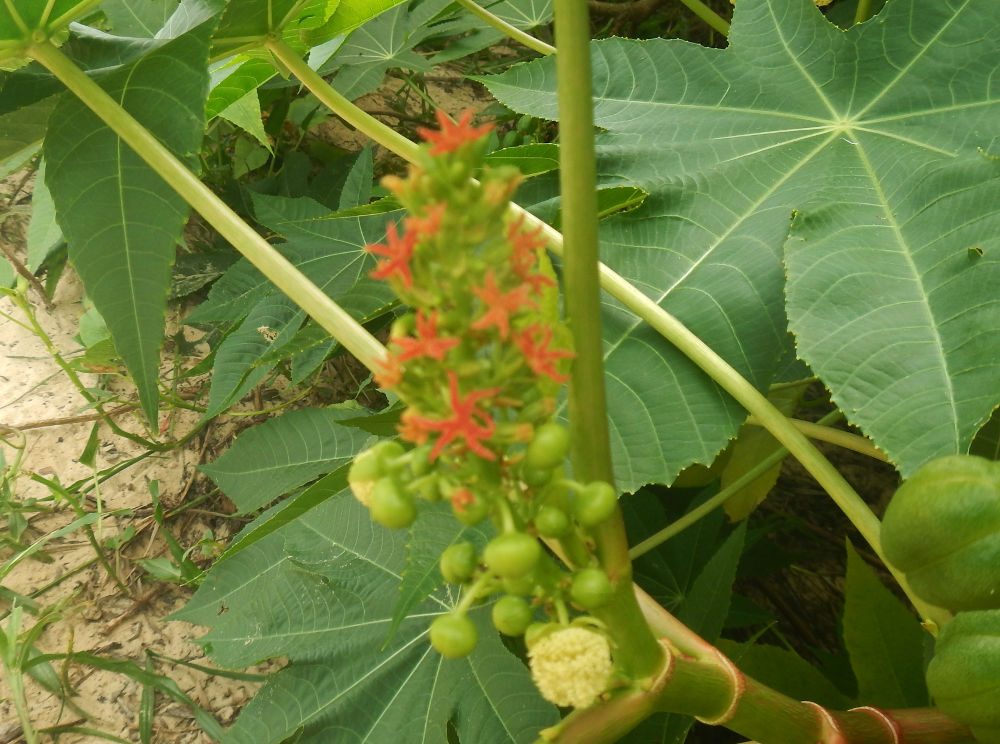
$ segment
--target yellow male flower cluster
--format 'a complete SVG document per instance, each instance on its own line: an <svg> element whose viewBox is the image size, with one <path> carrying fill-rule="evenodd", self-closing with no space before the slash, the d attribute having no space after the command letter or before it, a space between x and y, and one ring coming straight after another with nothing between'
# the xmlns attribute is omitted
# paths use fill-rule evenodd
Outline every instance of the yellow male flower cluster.
<svg viewBox="0 0 1000 744"><path fill-rule="evenodd" d="M606 689L613 665L608 640L600 633L577 626L571 626L551 632L538 640L529 648L528 655L532 678L537 688L545 699L559 706L581 708L588 706Z"/></svg>

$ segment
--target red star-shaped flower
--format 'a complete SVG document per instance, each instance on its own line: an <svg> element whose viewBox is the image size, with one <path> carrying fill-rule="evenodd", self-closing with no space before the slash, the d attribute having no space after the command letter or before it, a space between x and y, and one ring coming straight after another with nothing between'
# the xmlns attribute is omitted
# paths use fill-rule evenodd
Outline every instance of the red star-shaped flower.
<svg viewBox="0 0 1000 744"><path fill-rule="evenodd" d="M471 324L470 328L480 330L494 324L499 329L501 338L506 338L509 332L510 322L510 314L526 307L535 308L535 303L529 298L529 287L525 285L519 286L508 292L504 293L497 287L493 270L488 269L485 279L485 286L481 288L474 287L473 291L480 299L487 309L481 317Z"/></svg>
<svg viewBox="0 0 1000 744"><path fill-rule="evenodd" d="M445 113L440 109L435 112L440 127L439 131L421 127L417 129L417 133L426 141L433 145L430 151L430 155L439 155L455 151L468 142L473 142L493 129L492 125L488 124L477 127L470 126L474 111L468 109L461 114L457 122L453 124Z"/></svg>
<svg viewBox="0 0 1000 744"><path fill-rule="evenodd" d="M478 401L495 395L499 392L500 388L493 388L471 392L464 399L459 395L457 374L452 370L448 370L451 416L444 420L430 419L411 414L403 417L408 432L415 433L421 431L438 431L439 436L428 457L432 462L449 443L459 438L463 440L466 447L471 451L486 459L495 460L497 455L485 447L482 442L492 436L496 425L490 415L476 406Z"/></svg>
<svg viewBox="0 0 1000 744"><path fill-rule="evenodd" d="M370 272L370 276L377 279L386 279L397 274L406 288L412 286L412 277L409 263L412 258L418 234L413 232L405 234L402 238L398 235L395 223L389 222L386 234L387 244L370 244L366 246L366 250L376 255L385 256L387 260L380 261L374 270Z"/></svg>
<svg viewBox="0 0 1000 744"><path fill-rule="evenodd" d="M514 272L521 280L530 285L533 291L538 294L544 286L555 286L555 282L550 278L533 270L537 260L538 251L546 245L546 241L541 235L543 231L542 225L532 232L526 232L521 229L524 219L523 213L517 220L509 224L507 237L512 246L512 254L511 261Z"/></svg>
<svg viewBox="0 0 1000 744"><path fill-rule="evenodd" d="M572 357L573 353L567 350L559 349L552 350L548 348L552 335L552 329L538 324L534 324L525 328L514 336L514 340L523 353L530 368L538 375L546 375L558 383L564 383L568 380L568 376L559 374L554 365L558 359Z"/></svg>
<svg viewBox="0 0 1000 744"><path fill-rule="evenodd" d="M440 226L441 221L447 206L443 203L439 203L427 207L427 213L425 217L420 217L412 216L405 219L404 223L409 233L415 233L419 238L431 237L436 234Z"/></svg>
<svg viewBox="0 0 1000 744"><path fill-rule="evenodd" d="M416 338L406 337L393 338L393 344L400 349L397 358L399 362L422 356L426 356L439 361L443 359L448 350L459 344L459 339L446 337L440 339L437 334L437 310L427 316L423 310L418 310L416 318Z"/></svg>

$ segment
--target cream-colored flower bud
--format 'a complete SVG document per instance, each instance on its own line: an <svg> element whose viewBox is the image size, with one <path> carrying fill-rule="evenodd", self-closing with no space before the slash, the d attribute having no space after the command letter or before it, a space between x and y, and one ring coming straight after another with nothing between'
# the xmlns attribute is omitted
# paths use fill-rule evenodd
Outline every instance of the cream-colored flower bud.
<svg viewBox="0 0 1000 744"><path fill-rule="evenodd" d="M349 483L350 489L357 500L366 507L370 507L371 499L377 480L360 480Z"/></svg>
<svg viewBox="0 0 1000 744"><path fill-rule="evenodd" d="M609 643L602 634L579 627L567 627L542 636L529 650L528 654L532 677L537 688L545 699L559 706L580 708L588 706L605 690L612 667L612 662Z"/></svg>

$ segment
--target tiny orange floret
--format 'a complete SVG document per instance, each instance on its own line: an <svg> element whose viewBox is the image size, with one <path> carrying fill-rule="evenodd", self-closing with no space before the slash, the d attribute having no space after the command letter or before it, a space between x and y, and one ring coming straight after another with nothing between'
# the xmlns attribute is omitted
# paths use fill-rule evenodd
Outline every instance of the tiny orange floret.
<svg viewBox="0 0 1000 744"><path fill-rule="evenodd" d="M510 315L524 308L536 308L535 303L528 295L530 289L528 285L521 285L508 292L503 292L497 287L494 273L492 269L487 269L484 287L474 287L473 292L480 298L487 311L469 327L475 330L481 330L494 324L498 329L502 338L506 338L509 334L510 324Z"/></svg>
<svg viewBox="0 0 1000 744"><path fill-rule="evenodd" d="M461 437L468 450L486 459L495 460L497 455L484 446L483 441L487 440L493 435L496 425L491 416L477 406L478 401L495 395L500 391L499 387L470 392L463 398L459 395L457 374L452 370L448 370L450 405L453 413L448 419L430 419L415 415L404 415L403 420L408 432L439 432L439 436L429 455L429 459L433 461L449 443Z"/></svg>
<svg viewBox="0 0 1000 744"><path fill-rule="evenodd" d="M387 244L370 244L365 247L367 251L376 255L385 256L386 260L379 261L375 269L370 272L370 276L377 279L387 279L397 274L406 288L410 288L412 284L412 276L410 270L410 260L413 255L418 234L411 232L399 237L395 223L390 222L387 227L386 236Z"/></svg>
<svg viewBox="0 0 1000 744"><path fill-rule="evenodd" d="M549 349L547 345L551 342L552 334L552 329L538 324L534 324L525 328L514 336L514 340L523 353L530 368L538 375L546 375L556 382L561 384L568 381L568 376L560 374L554 365L560 359L574 356L571 351L563 349Z"/></svg>
<svg viewBox="0 0 1000 744"><path fill-rule="evenodd" d="M437 330L437 310L428 315L421 309L416 314L416 338L408 337L400 337L393 339L393 344L400 349L397 357L399 362L423 356L429 357L439 361L443 360L448 350L459 344L459 339L451 337L439 338Z"/></svg>
<svg viewBox="0 0 1000 744"><path fill-rule="evenodd" d="M417 129L417 133L427 142L432 144L430 155L438 155L453 152L469 142L474 142L493 129L493 125L488 124L477 127L470 126L474 111L468 109L463 112L456 123L452 123L447 115L439 108L436 112L436 117L440 127L439 131L421 127Z"/></svg>

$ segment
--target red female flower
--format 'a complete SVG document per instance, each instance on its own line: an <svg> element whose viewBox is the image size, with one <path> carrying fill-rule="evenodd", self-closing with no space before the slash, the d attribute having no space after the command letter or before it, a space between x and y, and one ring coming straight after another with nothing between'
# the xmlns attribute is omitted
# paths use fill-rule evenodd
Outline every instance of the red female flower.
<svg viewBox="0 0 1000 744"><path fill-rule="evenodd" d="M416 317L416 338L406 337L393 338L393 344L400 348L397 358L399 363L417 357L426 356L441 362L448 350L459 344L459 339L446 337L440 339L437 334L437 311L432 312L428 317L423 310L418 310Z"/></svg>
<svg viewBox="0 0 1000 744"><path fill-rule="evenodd" d="M404 286L408 288L412 286L412 277L409 263L412 258L418 234L414 232L407 233L400 239L395 223L390 222L386 231L387 244L370 244L366 246L366 250L377 255L386 256L387 260L380 261L374 270L370 272L370 276L377 279L385 279L395 274L403 281Z"/></svg>
<svg viewBox="0 0 1000 744"><path fill-rule="evenodd" d="M525 307L537 307L528 295L529 289L527 285L519 286L509 292L503 293L496 285L493 269L488 269L486 275L484 287L480 288L473 287L473 291L480 299L487 309L484 314L469 327L478 331L491 325L496 325L500 332L501 338L506 338L509 332L511 314Z"/></svg>
<svg viewBox="0 0 1000 744"><path fill-rule="evenodd" d="M469 126L473 116L473 111L469 108L461 114L457 122L453 124L445 113L440 109L435 112L441 131L436 131L422 127L417 129L417 133L426 141L434 145L430 150L430 155L438 155L453 152L466 143L475 141L494 128L490 124L474 127Z"/></svg>
<svg viewBox="0 0 1000 744"><path fill-rule="evenodd" d="M397 430L403 440L411 442L419 446L425 443L429 438L431 431L419 421L420 417L417 414L416 409L408 408L401 416L400 422L397 426ZM415 418L419 420L414 421Z"/></svg>
<svg viewBox="0 0 1000 744"><path fill-rule="evenodd" d="M469 450L486 459L495 460L497 456L482 444L482 440L490 439L495 429L495 423L488 413L478 408L476 404L479 400L498 394L500 387L471 392L464 399L459 396L457 376L453 370L448 370L449 385L452 414L449 418L441 420L425 418L417 415L404 415L403 420L408 433L438 431L439 436L428 457L432 462L450 442L461 437Z"/></svg>
<svg viewBox="0 0 1000 744"><path fill-rule="evenodd" d="M514 340L523 353L530 368L538 375L546 375L556 382L561 384L569 380L568 376L559 374L554 365L558 359L572 357L573 353L567 350L559 349L552 350L548 348L552 335L552 329L540 324L534 324L525 328L514 336Z"/></svg>

